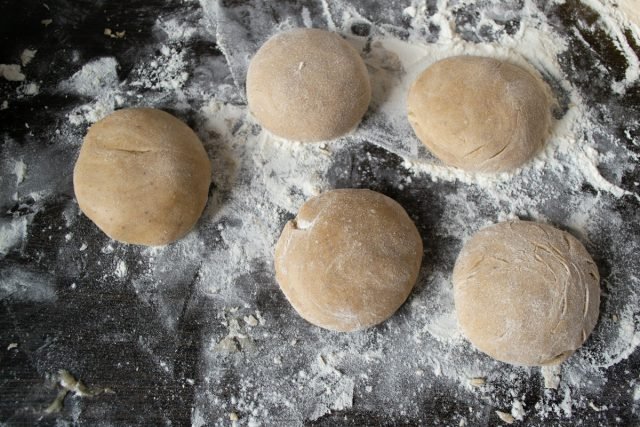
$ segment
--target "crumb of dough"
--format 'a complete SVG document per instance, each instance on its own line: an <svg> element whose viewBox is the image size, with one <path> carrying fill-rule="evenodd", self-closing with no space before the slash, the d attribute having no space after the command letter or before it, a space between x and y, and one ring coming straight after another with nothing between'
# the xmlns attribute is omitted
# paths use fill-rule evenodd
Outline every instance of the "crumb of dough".
<svg viewBox="0 0 640 427"><path fill-rule="evenodd" d="M515 421L515 419L511 414L497 410L495 412L502 421L508 424L513 424Z"/></svg>
<svg viewBox="0 0 640 427"><path fill-rule="evenodd" d="M52 403L43 411L48 414L60 412L63 407L63 402L66 396L69 392L67 389L64 389L59 391L56 397Z"/></svg>
<svg viewBox="0 0 640 427"><path fill-rule="evenodd" d="M18 64L0 64L0 75L4 78L9 81L21 81L25 80L25 75L21 71L21 66Z"/></svg>
<svg viewBox="0 0 640 427"><path fill-rule="evenodd" d="M104 393L115 393L111 388L90 388L68 371L64 369L58 370L58 382L62 388L54 400L44 411L47 414L60 412L63 407L64 407L63 402L68 393L71 392L80 397L94 397Z"/></svg>
<svg viewBox="0 0 640 427"><path fill-rule="evenodd" d="M24 49L20 57L22 66L25 66L31 62L35 56L37 52L37 50L28 49Z"/></svg>
<svg viewBox="0 0 640 427"><path fill-rule="evenodd" d="M469 379L469 384L474 387L480 387L486 384L486 378L484 377L475 377Z"/></svg>
<svg viewBox="0 0 640 427"><path fill-rule="evenodd" d="M113 31L109 28L105 28L103 34L106 36L113 38L117 38L119 39L124 37L126 33L126 31Z"/></svg>

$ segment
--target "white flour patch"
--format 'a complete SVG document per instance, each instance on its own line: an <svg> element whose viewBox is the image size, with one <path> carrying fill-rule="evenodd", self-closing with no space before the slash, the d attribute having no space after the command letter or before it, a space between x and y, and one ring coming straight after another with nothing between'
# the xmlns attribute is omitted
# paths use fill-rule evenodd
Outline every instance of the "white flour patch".
<svg viewBox="0 0 640 427"><path fill-rule="evenodd" d="M15 174L16 178L16 185L20 185L24 180L27 172L27 167L23 160L16 160L14 166L13 173Z"/></svg>
<svg viewBox="0 0 640 427"><path fill-rule="evenodd" d="M91 102L76 107L68 114L69 122L75 126L94 123L103 118L117 108L125 106L125 100L130 97L132 88L159 91L162 98L161 91L176 91L182 88L189 77L184 49L177 45L160 45L159 53L149 58L143 58L134 68L126 81L120 82L117 71L119 66L115 58L109 57L97 59L86 64L77 72L58 86L60 91L94 98ZM192 32L184 28L181 33L174 20L159 24L163 31L169 31L168 35L179 40L192 36Z"/></svg>
<svg viewBox="0 0 640 427"><path fill-rule="evenodd" d="M170 41L182 41L190 39L197 32L197 28L193 26L189 25L185 25L184 22L175 17L167 19L159 18L156 23L156 27L165 33Z"/></svg>
<svg viewBox="0 0 640 427"><path fill-rule="evenodd" d="M239 275L248 274L253 261L271 259L271 253L280 230L280 212L293 212L308 198L319 193L326 188L325 175L331 161L327 150L313 144L304 144L279 140L263 131L256 135L252 133L252 123L246 116L243 108L218 103L214 100L203 108L204 130L218 135L212 145L215 170L225 171L221 177L214 177L214 183L223 188L233 188L224 204L220 206L210 200L209 211L222 221L219 231L220 239L224 244L214 249L205 264L213 267L201 270L202 283L206 284L205 293L213 294L229 290L229 297L233 297L233 284Z"/></svg>
<svg viewBox="0 0 640 427"><path fill-rule="evenodd" d="M0 271L0 299L5 299L10 298L14 300L25 302L47 302L56 300L56 295L54 285L54 278L29 271L17 267L10 270L6 270Z"/></svg>
<svg viewBox="0 0 640 427"><path fill-rule="evenodd" d="M25 82L16 89L17 94L18 94L17 98L19 99L25 96L34 96L38 94L39 94L39 92L40 88L38 84L33 82Z"/></svg>
<svg viewBox="0 0 640 427"><path fill-rule="evenodd" d="M111 57L103 57L87 63L78 71L68 79L62 82L59 86L61 90L72 93L92 97L98 97L104 94L105 91L113 90L116 86L118 82L118 77L117 72L118 64L115 58Z"/></svg>
<svg viewBox="0 0 640 427"><path fill-rule="evenodd" d="M113 57L105 57L90 62L85 65L68 79L59 84L58 89L65 92L93 98L93 101L75 108L68 114L69 122L74 125L81 125L85 123L94 123L109 114L123 101L118 89L118 77L117 73L118 63Z"/></svg>
<svg viewBox="0 0 640 427"><path fill-rule="evenodd" d="M3 219L0 223L0 255L4 256L12 249L23 242L26 236L27 228L27 223L28 221L26 217L21 217L8 221Z"/></svg>
<svg viewBox="0 0 640 427"><path fill-rule="evenodd" d="M181 88L188 79L189 74L186 70L186 66L185 53L183 49L177 46L172 46L162 45L160 48L160 54L153 57L149 61L141 63L132 73L133 79L129 82L130 86L147 89L160 90L175 90Z"/></svg>

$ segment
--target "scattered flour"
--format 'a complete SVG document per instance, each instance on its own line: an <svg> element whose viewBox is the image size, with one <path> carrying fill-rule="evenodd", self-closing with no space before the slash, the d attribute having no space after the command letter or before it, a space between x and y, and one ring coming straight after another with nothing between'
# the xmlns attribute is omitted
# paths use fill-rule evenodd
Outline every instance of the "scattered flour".
<svg viewBox="0 0 640 427"><path fill-rule="evenodd" d="M526 411L524 408L524 404L520 401L516 399L517 400L514 400L512 404L511 415L516 419L514 420L523 421L525 416L526 416Z"/></svg>
<svg viewBox="0 0 640 427"><path fill-rule="evenodd" d="M111 57L97 59L86 64L68 79L57 85L60 91L93 98L92 102L74 108L68 115L70 123L74 125L80 125L86 123L93 123L101 119L110 113L123 101L118 88L117 61Z"/></svg>
<svg viewBox="0 0 640 427"><path fill-rule="evenodd" d="M165 33L169 39L174 42L188 40L196 34L197 28L193 26L185 25L183 20L173 17L166 19L160 17L156 23L156 27Z"/></svg>
<svg viewBox="0 0 640 427"><path fill-rule="evenodd" d="M157 91L161 94L165 91L176 91L182 88L189 77L189 73L186 71L187 63L185 56L185 51L177 44L173 46L162 45L159 50L159 54L146 61L142 61L132 71L128 79L122 83L119 79L117 70L119 66L115 58L110 57L100 58L86 64L77 72L68 79L59 84L58 90L64 93L69 93L92 98L92 101L76 107L68 114L69 122L76 126L95 122L103 118L117 108L124 106L126 99L132 97L133 93L131 89L145 89ZM135 103L140 102L141 95L137 95ZM183 35L187 38L188 31Z"/></svg>
<svg viewBox="0 0 640 427"><path fill-rule="evenodd" d="M19 88L15 91L18 93L18 98L20 98L24 96L34 96L38 94L40 88L38 84L34 82L27 82L18 87Z"/></svg>
<svg viewBox="0 0 640 427"><path fill-rule="evenodd" d="M185 51L179 46L173 46L161 45L159 54L149 61L142 64L133 71L133 78L129 84L133 87L156 90L175 90L181 88L185 83L189 77L189 73L185 71L187 63L185 57Z"/></svg>
<svg viewBox="0 0 640 427"><path fill-rule="evenodd" d="M582 1L600 14L599 20L616 43L616 47L623 53L628 62L624 80L612 82L613 91L619 94L624 94L630 86L634 85L640 76L640 61L626 37L624 33L625 27L632 27L636 32L636 41L640 39L640 9L637 3L633 6L631 1L627 0L618 1L606 0L584 0Z"/></svg>
<svg viewBox="0 0 640 427"><path fill-rule="evenodd" d="M19 301L26 302L51 302L56 300L55 285L55 277L48 276L14 267L13 269L0 271L0 299L4 300L8 298Z"/></svg>
<svg viewBox="0 0 640 427"><path fill-rule="evenodd" d="M59 84L59 89L63 91L89 97L99 97L106 91L115 89L118 83L118 76L117 72L118 64L115 58L109 57L104 57L89 62L85 65L68 79Z"/></svg>
<svg viewBox="0 0 640 427"><path fill-rule="evenodd" d="M310 377L305 379L305 385L311 392L311 396L316 396L315 401L311 403L312 411L310 414L305 414L307 419L314 421L333 410L338 411L350 408L353 403L354 380L352 378L345 376L326 361L323 356L319 356L311 367L311 373Z"/></svg>
<svg viewBox="0 0 640 427"><path fill-rule="evenodd" d="M3 257L12 249L16 246L24 242L27 230L27 223L28 221L26 217L21 217L8 221L4 219L0 220L0 253Z"/></svg>

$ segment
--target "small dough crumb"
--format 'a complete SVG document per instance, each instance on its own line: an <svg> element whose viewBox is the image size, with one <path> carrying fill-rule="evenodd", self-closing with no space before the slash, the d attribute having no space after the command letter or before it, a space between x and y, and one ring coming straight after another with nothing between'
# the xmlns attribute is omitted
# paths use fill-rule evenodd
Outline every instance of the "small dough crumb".
<svg viewBox="0 0 640 427"><path fill-rule="evenodd" d="M509 413L504 412L497 410L495 412L502 421L508 424L512 424L515 422L515 418Z"/></svg>
<svg viewBox="0 0 640 427"><path fill-rule="evenodd" d="M21 53L20 59L21 57L21 62L22 66L25 66L31 62L35 56L38 50L26 49Z"/></svg>
<svg viewBox="0 0 640 427"><path fill-rule="evenodd" d="M480 387L486 384L486 378L482 377L476 377L469 379L470 386L471 385L475 387Z"/></svg>
<svg viewBox="0 0 640 427"><path fill-rule="evenodd" d="M106 36L113 38L119 39L124 37L126 33L126 31L113 31L109 28L105 28L103 34Z"/></svg>

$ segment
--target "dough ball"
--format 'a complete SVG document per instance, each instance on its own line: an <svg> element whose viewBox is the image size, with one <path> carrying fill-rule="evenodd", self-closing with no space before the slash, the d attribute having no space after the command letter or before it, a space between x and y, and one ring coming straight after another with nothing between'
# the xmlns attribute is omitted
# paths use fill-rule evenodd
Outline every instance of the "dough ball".
<svg viewBox="0 0 640 427"><path fill-rule="evenodd" d="M334 139L349 132L358 124L366 111L371 97L371 90L366 66L356 50L337 34L319 29L296 29L273 36L261 47L250 63L247 76L247 97L250 110L264 128L277 135L290 140L315 141Z"/></svg>
<svg viewBox="0 0 640 427"><path fill-rule="evenodd" d="M408 96L408 118L417 136L432 153L446 163L468 171L491 172L509 171L527 162L541 149L548 135L551 121L551 98L547 86L522 68L506 62L484 57L458 56L439 61L428 68L413 83Z"/></svg>
<svg viewBox="0 0 640 427"><path fill-rule="evenodd" d="M379 193L370 190L345 189L330 191L308 200L300 209L296 218L286 224L277 244L275 254L276 277L284 293L297 312L310 323L327 329L339 331L353 331L381 323L392 315L406 300L417 279L421 263L423 248L421 238L414 224L402 207L395 201Z"/></svg>
<svg viewBox="0 0 640 427"><path fill-rule="evenodd" d="M534 366L559 364L581 346L593 329L598 318L600 291L598 270L592 259L581 243L571 235L548 225L522 221L499 223L479 231L465 244L456 262L453 274L454 297L458 321L463 333L478 349L496 359L510 364Z"/></svg>
<svg viewBox="0 0 640 427"><path fill-rule="evenodd" d="M74 189L81 210L103 231L111 238L128 243L147 245L163 245L179 239L192 228L200 216L206 204L211 177L211 164L201 142L193 131L184 123L166 112L148 108L118 110L93 125L85 137L74 171Z"/></svg>

